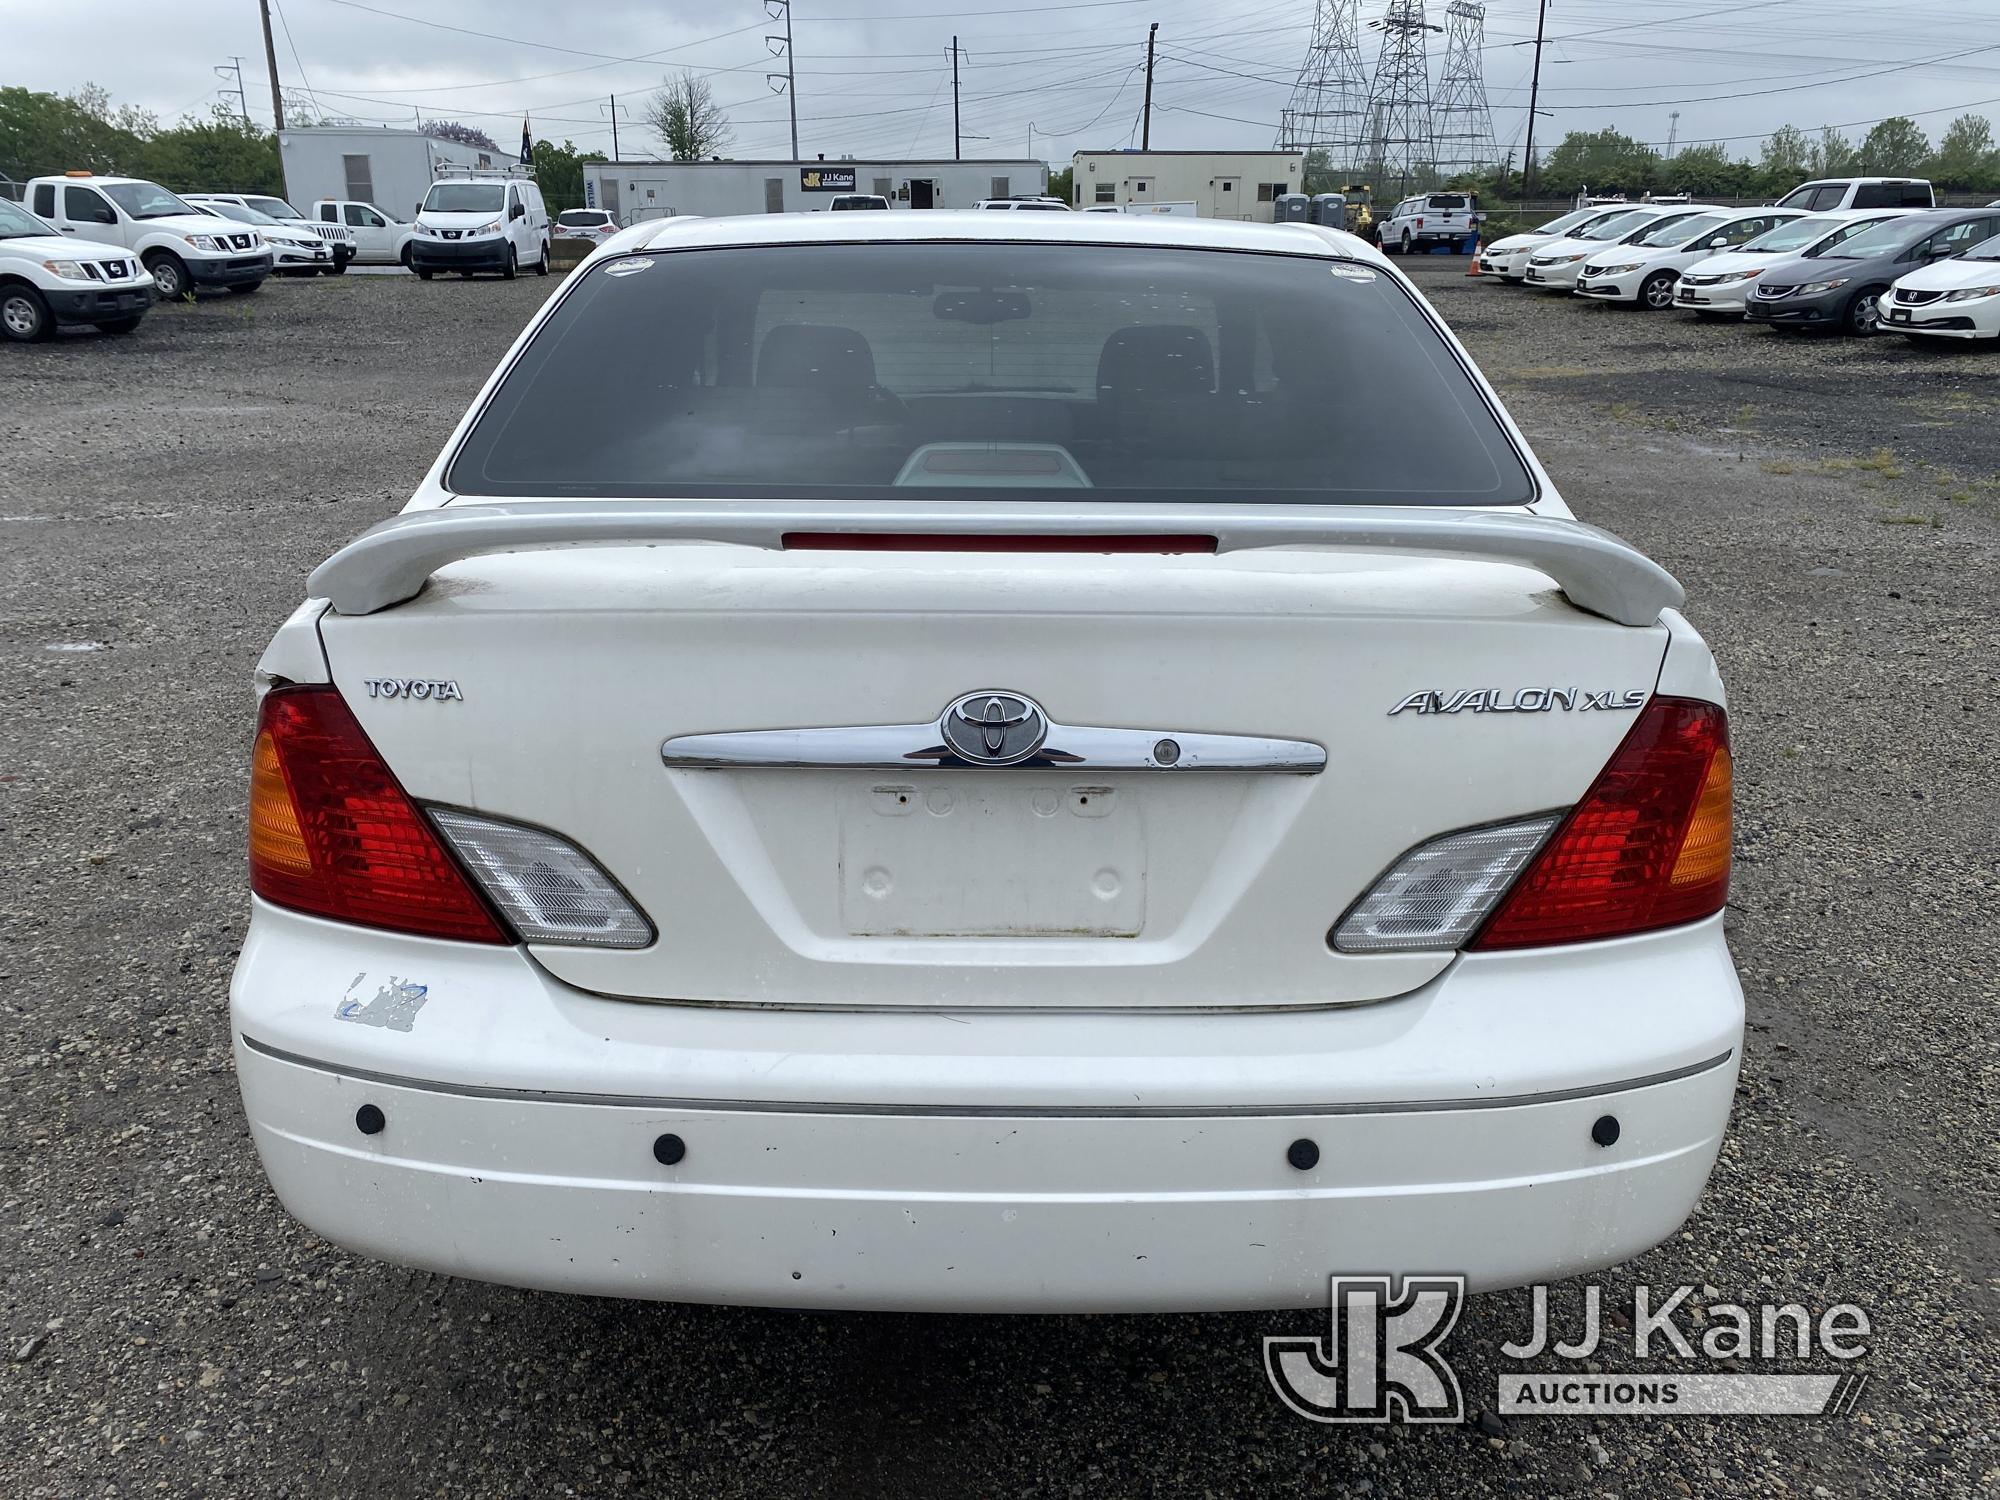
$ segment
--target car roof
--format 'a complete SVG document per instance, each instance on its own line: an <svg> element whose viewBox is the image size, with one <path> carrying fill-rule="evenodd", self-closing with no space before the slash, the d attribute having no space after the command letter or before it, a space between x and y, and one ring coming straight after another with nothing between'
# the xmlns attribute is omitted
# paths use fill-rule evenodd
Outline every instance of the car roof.
<svg viewBox="0 0 2000 1500"><path fill-rule="evenodd" d="M931 210L920 212L859 216L792 213L664 220L622 249L667 249L814 243L959 241L1089 243L1322 255L1391 265L1386 256L1355 236L1307 223L1266 224L1165 215L997 214L968 210Z"/></svg>

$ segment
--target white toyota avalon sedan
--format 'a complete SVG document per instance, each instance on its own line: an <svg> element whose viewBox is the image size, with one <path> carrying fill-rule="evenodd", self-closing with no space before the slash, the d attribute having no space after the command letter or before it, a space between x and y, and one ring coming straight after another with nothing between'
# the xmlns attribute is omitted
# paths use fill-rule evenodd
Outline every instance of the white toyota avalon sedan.
<svg viewBox="0 0 2000 1500"><path fill-rule="evenodd" d="M1731 850L1731 764L1721 682L1672 576L1620 539L1574 520L1487 382L1407 279L1358 239L1319 228L1140 216L939 213L674 219L626 229L563 284L503 359L404 510L325 561L261 661L250 787L251 924L231 990L236 1063L254 1140L283 1205L331 1241L389 1261L532 1288L699 1302L951 1311L1238 1309L1313 1304L1334 1272L1461 1272L1475 1289L1521 1284L1617 1263L1670 1237L1698 1199L1726 1126L1742 1043L1742 999L1722 930Z"/></svg>

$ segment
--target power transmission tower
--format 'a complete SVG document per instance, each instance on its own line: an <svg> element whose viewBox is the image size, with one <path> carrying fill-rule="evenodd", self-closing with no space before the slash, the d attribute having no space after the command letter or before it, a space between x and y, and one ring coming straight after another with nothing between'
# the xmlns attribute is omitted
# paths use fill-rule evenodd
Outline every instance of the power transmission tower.
<svg viewBox="0 0 2000 1500"><path fill-rule="evenodd" d="M1451 0L1447 7L1446 49L1435 116L1438 166L1445 174L1481 170L1491 166L1495 152L1494 131L1483 78L1485 4L1473 0Z"/></svg>
<svg viewBox="0 0 2000 1500"><path fill-rule="evenodd" d="M215 75L226 81L233 76L237 85L234 89L222 89L217 91L219 96L233 96L237 101L239 115L246 130L251 126L247 108L247 97L244 91L241 74L241 58L232 56L230 63L214 66Z"/></svg>
<svg viewBox="0 0 2000 1500"><path fill-rule="evenodd" d="M796 161L799 157L795 62L792 35L791 0L764 0L768 18L774 21L782 15L785 25L784 35L766 35L767 47L774 57L780 55L778 49L782 46L786 68L783 74L772 72L766 74L767 83L774 91L782 91L787 97L790 120L791 155Z"/></svg>
<svg viewBox="0 0 2000 1500"><path fill-rule="evenodd" d="M1359 43L1359 0L1318 0L1311 39L1287 106L1282 109L1275 144L1278 149L1298 152L1326 151L1331 169L1343 176L1363 166L1369 87Z"/></svg>
<svg viewBox="0 0 2000 1500"><path fill-rule="evenodd" d="M1423 0L1392 0L1382 18L1369 24L1383 34L1369 100L1368 115L1367 171L1378 188L1392 181L1398 193L1407 192L1422 179L1435 176L1436 146L1428 55L1428 36L1444 29L1425 20Z"/></svg>
<svg viewBox="0 0 2000 1500"><path fill-rule="evenodd" d="M1675 152L1678 128L1678 122L1681 116L1681 111L1675 110L1670 112L1670 127L1664 153L1665 160L1671 161Z"/></svg>

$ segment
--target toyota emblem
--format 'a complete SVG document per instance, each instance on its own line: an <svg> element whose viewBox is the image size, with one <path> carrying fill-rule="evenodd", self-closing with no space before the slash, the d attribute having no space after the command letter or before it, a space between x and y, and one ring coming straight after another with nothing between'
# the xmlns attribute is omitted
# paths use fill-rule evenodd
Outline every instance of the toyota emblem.
<svg viewBox="0 0 2000 1500"><path fill-rule="evenodd" d="M954 754L969 764L985 766L1008 766L1027 760L1040 751L1048 731L1048 717L1039 705L1022 694L1005 691L982 691L964 695L948 706L939 724L942 737Z"/></svg>

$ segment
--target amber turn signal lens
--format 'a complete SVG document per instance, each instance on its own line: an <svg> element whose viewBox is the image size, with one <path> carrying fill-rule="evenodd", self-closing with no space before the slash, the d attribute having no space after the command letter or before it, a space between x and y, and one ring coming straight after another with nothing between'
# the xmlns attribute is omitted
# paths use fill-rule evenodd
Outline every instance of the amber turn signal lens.
<svg viewBox="0 0 2000 1500"><path fill-rule="evenodd" d="M1670 886L1676 889L1728 881L1732 855L1732 804L1733 776L1730 750L1724 742L1713 755L1670 878Z"/></svg>
<svg viewBox="0 0 2000 1500"><path fill-rule="evenodd" d="M311 873L311 861L271 731L261 729L253 747L249 819L249 841L252 864L303 877Z"/></svg>

